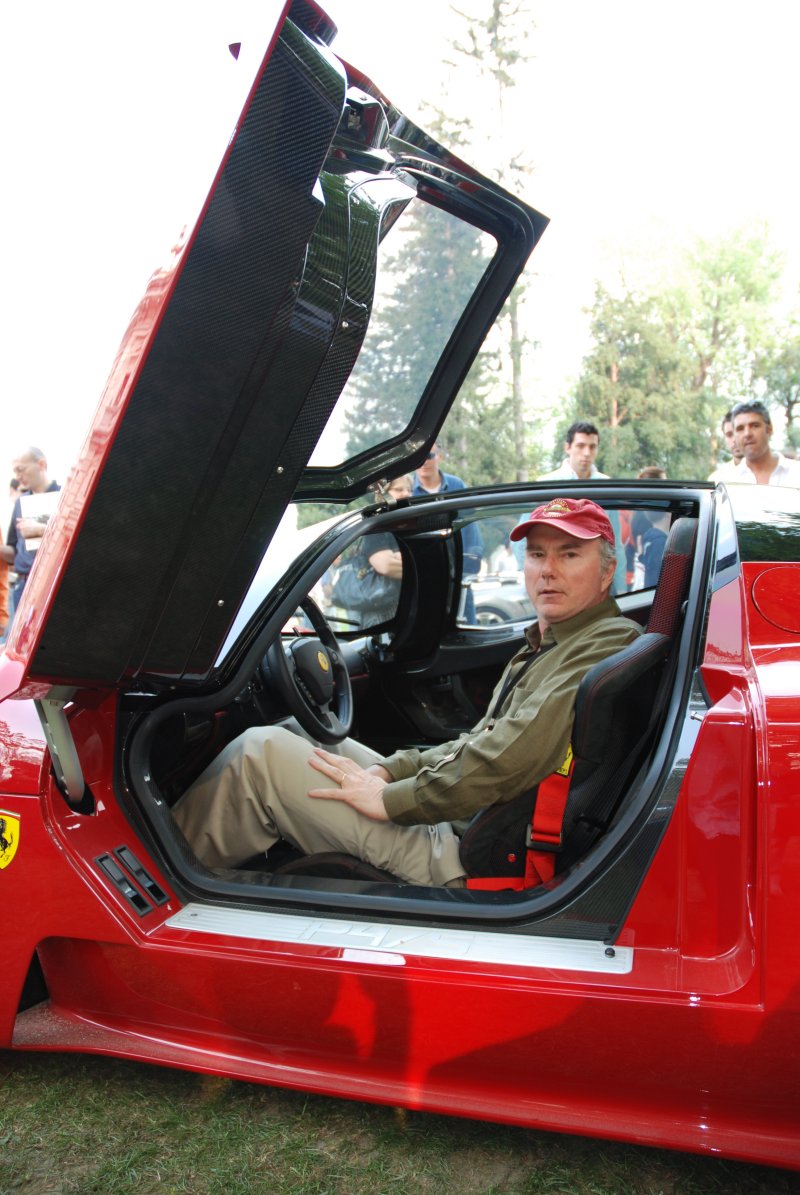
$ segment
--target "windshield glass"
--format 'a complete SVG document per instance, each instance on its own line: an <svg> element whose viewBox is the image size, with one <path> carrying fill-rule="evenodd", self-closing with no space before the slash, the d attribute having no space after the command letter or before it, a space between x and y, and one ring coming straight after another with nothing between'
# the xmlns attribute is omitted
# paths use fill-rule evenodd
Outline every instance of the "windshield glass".
<svg viewBox="0 0 800 1195"><path fill-rule="evenodd" d="M727 489L731 502L737 527L740 558L744 561L800 561L800 490L773 486L728 485Z"/></svg>

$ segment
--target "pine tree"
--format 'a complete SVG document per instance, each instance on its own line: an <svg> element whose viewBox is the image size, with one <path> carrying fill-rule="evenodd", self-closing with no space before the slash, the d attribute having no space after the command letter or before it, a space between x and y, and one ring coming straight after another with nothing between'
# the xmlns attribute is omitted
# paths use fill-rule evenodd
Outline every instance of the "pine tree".
<svg viewBox="0 0 800 1195"><path fill-rule="evenodd" d="M381 261L383 302L375 307L371 328L350 383L357 397L344 424L348 453L363 450L385 437L403 433L448 333L453 312L461 310L489 259L490 248L486 236L459 221L442 222L442 213L417 202L405 217L401 244ZM473 485L528 479L539 470L537 436L527 407L522 362L530 343L521 331L524 288L520 281L507 302L501 320L474 363L439 435L451 469ZM492 136L483 169L509 189L522 189L529 164L503 144L503 114L513 90L516 70L528 62L527 44L533 24L527 4L520 0L491 0L486 17L474 18L462 13L463 35L453 44L454 65L459 72L472 71L476 85L486 88L485 112L491 112ZM428 131L457 152L467 144L471 158L478 134L467 120L449 121L433 108Z"/></svg>
<svg viewBox="0 0 800 1195"><path fill-rule="evenodd" d="M455 10L465 23L462 37L454 42L455 66L471 68L489 86L485 111L491 114L491 138L484 148L483 169L514 194L524 191L533 164L518 147L518 132L508 130L504 116L513 103L519 71L531 61L529 50L532 31L535 27L529 5L523 0L490 0L487 16L480 18ZM501 371L499 385L493 389L492 400L498 415L504 431L505 454L495 481L527 481L540 470L537 427L530 414L523 373L525 351L535 345L522 331L521 310L525 302L526 281L522 276L507 300L500 322L503 338L501 353L506 367Z"/></svg>
<svg viewBox="0 0 800 1195"><path fill-rule="evenodd" d="M374 306L367 336L349 384L355 396L344 419L347 456L368 448L380 441L400 434L408 425L436 363L490 260L491 239L473 226L420 200L414 200L383 242L394 247L380 255L379 299ZM457 410L450 416L442 441L454 471L468 470L490 380L490 357L479 356L463 385ZM439 134L439 120L434 119L432 134Z"/></svg>

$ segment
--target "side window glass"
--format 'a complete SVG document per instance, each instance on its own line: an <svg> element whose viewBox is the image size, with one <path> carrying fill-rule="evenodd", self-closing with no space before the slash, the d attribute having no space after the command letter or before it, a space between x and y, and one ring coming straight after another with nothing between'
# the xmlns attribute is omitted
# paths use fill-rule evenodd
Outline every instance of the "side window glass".
<svg viewBox="0 0 800 1195"><path fill-rule="evenodd" d="M311 596L317 600L326 616L343 629L351 630L364 629L379 625L391 619L397 611L402 579L402 559L396 539L390 532L378 532L363 537L343 552L321 579Z"/></svg>
<svg viewBox="0 0 800 1195"><path fill-rule="evenodd" d="M460 626L487 627L516 622L530 623L536 614L527 595L524 582L524 542L510 542L509 534L527 511L520 510L507 511L480 519L473 515L464 519L457 525L462 539L463 567L460 605L457 620Z"/></svg>
<svg viewBox="0 0 800 1195"><path fill-rule="evenodd" d="M626 572L626 589L634 591L652 588L657 584L671 520L670 510L649 508L618 512L621 527L617 533L618 539L617 552L624 557Z"/></svg>
<svg viewBox="0 0 800 1195"><path fill-rule="evenodd" d="M387 208L383 223L369 323L362 347L310 462L312 467L334 466L400 435L409 426L432 373L498 249L494 238L458 217L417 197ZM380 204L384 180L371 179L350 193L351 220L356 218L359 204Z"/></svg>
<svg viewBox="0 0 800 1195"><path fill-rule="evenodd" d="M731 538L738 540L738 551L742 561L797 562L800 558L800 489L774 486L729 485L724 505L720 509L720 525L718 555L720 561L732 564ZM736 526L734 531L731 524L734 517Z"/></svg>
<svg viewBox="0 0 800 1195"><path fill-rule="evenodd" d="M509 623L530 623L537 615L527 594L524 577L525 540L511 541L510 534L516 525L528 517L531 507L506 508L481 519L477 513L464 517L457 526L461 535L464 564L461 598L457 621L462 626L488 627ZM611 591L614 596L655 585L670 521L669 511L651 509L647 512L607 509L614 530L617 564Z"/></svg>

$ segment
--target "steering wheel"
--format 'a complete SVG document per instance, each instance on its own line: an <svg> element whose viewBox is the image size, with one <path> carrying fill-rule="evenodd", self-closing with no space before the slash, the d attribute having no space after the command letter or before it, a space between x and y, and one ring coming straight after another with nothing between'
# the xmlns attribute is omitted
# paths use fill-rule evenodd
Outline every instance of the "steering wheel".
<svg viewBox="0 0 800 1195"><path fill-rule="evenodd" d="M280 634L268 647L265 659L269 672L269 679L279 690L290 710L304 729L319 742L329 744L337 743L349 735L353 719L353 703L350 679L338 642L329 624L314 600L307 596L300 604L315 632L315 636L299 635L286 644Z"/></svg>

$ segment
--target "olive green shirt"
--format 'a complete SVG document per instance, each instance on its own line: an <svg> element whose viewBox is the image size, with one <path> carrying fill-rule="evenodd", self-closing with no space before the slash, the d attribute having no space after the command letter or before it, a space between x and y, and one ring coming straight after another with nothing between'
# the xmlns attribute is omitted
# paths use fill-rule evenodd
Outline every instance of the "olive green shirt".
<svg viewBox="0 0 800 1195"><path fill-rule="evenodd" d="M578 685L588 669L634 640L642 631L638 624L622 616L616 602L610 597L569 619L549 627L541 638L536 624L526 630L527 645L509 662L493 694L485 717L468 733L453 741L422 751L414 749L399 751L381 762L393 779L384 790L384 805L391 820L401 825L430 824L467 818L483 808L514 797L538 783L563 763L571 738ZM537 657L506 696L498 712L494 708L507 680L538 653Z"/></svg>

